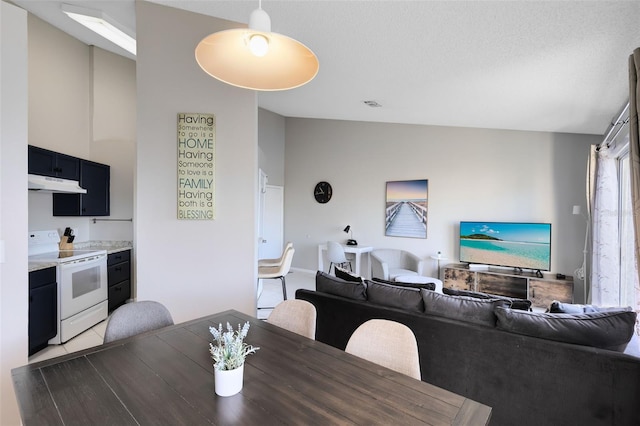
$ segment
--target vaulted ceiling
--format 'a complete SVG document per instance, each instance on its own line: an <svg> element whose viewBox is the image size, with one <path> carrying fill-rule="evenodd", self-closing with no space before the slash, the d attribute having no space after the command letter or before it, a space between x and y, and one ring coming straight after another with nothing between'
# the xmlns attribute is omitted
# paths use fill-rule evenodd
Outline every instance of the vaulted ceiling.
<svg viewBox="0 0 640 426"><path fill-rule="evenodd" d="M315 79L305 86L288 91L259 93L258 100L261 107L285 116L484 128L600 134L604 134L612 119L628 100L628 57L640 43L640 2L633 1L352 1L301 0L295 1L264 0L262 7L271 17L273 31L295 38L311 48L319 58L320 70ZM61 12L61 2L56 0L12 0L19 6L86 43L133 58L126 52L86 30ZM258 7L258 0L204 1L157 0L152 2L247 24L251 10ZM100 10L135 32L135 5L133 0L79 1L70 0L64 2ZM374 100L382 106L373 108L363 102Z"/></svg>

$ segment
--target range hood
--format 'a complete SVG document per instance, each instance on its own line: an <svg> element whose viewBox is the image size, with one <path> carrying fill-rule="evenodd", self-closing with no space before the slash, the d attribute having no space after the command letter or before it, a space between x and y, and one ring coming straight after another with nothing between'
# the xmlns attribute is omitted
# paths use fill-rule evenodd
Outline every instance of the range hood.
<svg viewBox="0 0 640 426"><path fill-rule="evenodd" d="M31 190L52 193L73 193L80 194L87 193L87 189L81 188L78 181L64 179L40 175L28 174L28 189Z"/></svg>

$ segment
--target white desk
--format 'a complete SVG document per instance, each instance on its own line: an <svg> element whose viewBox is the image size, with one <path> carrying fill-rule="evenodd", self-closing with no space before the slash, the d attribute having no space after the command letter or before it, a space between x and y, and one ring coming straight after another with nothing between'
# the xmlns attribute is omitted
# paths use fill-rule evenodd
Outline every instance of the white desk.
<svg viewBox="0 0 640 426"><path fill-rule="evenodd" d="M355 254L355 260L354 273L360 276L361 272L362 254L365 254L367 258L367 264L370 268L369 254L373 249L373 247L360 245L352 246L347 245L343 244L343 247L346 254ZM325 272L324 269L324 254L327 250L327 244L326 243L318 245L318 270Z"/></svg>

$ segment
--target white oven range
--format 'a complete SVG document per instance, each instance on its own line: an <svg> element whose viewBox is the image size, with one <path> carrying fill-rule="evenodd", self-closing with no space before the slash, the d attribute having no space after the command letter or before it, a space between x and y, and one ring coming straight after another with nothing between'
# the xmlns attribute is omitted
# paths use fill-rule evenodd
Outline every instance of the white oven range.
<svg viewBox="0 0 640 426"><path fill-rule="evenodd" d="M56 230L49 231L33 231L29 233L29 263L54 263L56 267L56 273L58 305L58 334L48 342L51 344L62 344L108 317L107 250L59 250L60 236Z"/></svg>

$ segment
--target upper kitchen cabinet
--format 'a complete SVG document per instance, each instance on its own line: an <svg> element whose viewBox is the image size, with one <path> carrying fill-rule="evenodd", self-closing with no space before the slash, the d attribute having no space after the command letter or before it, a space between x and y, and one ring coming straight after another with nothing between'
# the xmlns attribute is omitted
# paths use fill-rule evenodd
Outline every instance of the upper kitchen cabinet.
<svg viewBox="0 0 640 426"><path fill-rule="evenodd" d="M86 160L80 159L80 175L79 182L81 187L87 190L87 194L53 194L53 216L110 216L110 166Z"/></svg>
<svg viewBox="0 0 640 426"><path fill-rule="evenodd" d="M78 181L80 176L80 159L78 158L37 147L28 145L28 173L33 174L54 177Z"/></svg>

